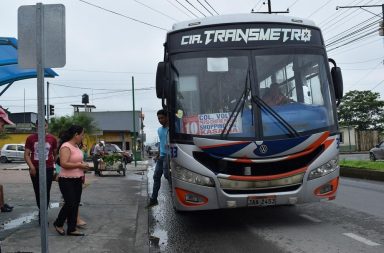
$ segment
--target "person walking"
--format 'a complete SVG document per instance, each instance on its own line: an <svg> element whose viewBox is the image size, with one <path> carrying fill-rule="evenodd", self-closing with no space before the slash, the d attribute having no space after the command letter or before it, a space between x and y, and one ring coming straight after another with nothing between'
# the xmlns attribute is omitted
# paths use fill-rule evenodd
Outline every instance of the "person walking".
<svg viewBox="0 0 384 253"><path fill-rule="evenodd" d="M157 201L158 194L161 184L161 178L163 174L165 178L169 181L169 173L167 159L167 143L168 131L169 123L167 114L165 110L162 109L157 112L157 117L159 122L162 126L157 130L160 142L159 149L159 153L155 159L156 163L153 179L154 181L153 186L153 190L147 208L149 208L158 204L158 199Z"/></svg>
<svg viewBox="0 0 384 253"><path fill-rule="evenodd" d="M39 178L39 160L38 139L38 135L39 134L35 133L28 136L25 143L25 147L24 158L29 168L29 172L33 187L38 208L40 209L40 201ZM45 129L46 133L45 138L45 154L44 154L46 162L46 176L47 208L48 208L50 200L50 192L53 179L53 175L55 170L55 163L57 155L57 142L56 137L51 134L47 132L48 128L48 124L45 120ZM36 120L36 126L39 124ZM39 216L39 225L40 223L40 214Z"/></svg>
<svg viewBox="0 0 384 253"><path fill-rule="evenodd" d="M67 220L67 235L76 236L84 236L84 233L79 232L76 228L78 210L82 192L82 176L84 176L84 170L88 170L89 168L88 164L83 161L83 154L79 147L80 144L84 136L84 128L77 125L73 125L59 137L61 138L62 144L59 148L60 163L61 169L58 178L60 190L64 198L64 203L54 223L55 230L61 235L65 235L64 224L65 220Z"/></svg>
<svg viewBox="0 0 384 253"><path fill-rule="evenodd" d="M100 160L103 156L105 152L104 149L104 145L102 141L99 141L99 143L95 145L93 152L92 161L93 159L94 169L95 175L100 175L99 164L100 164Z"/></svg>
<svg viewBox="0 0 384 253"><path fill-rule="evenodd" d="M8 124L12 125L14 124L13 122L9 120L8 115L0 105L0 131L1 133L4 129L4 125ZM4 202L4 196L3 187L4 186L0 185L0 211L3 212L10 212L14 209L12 208L14 207L10 206Z"/></svg>

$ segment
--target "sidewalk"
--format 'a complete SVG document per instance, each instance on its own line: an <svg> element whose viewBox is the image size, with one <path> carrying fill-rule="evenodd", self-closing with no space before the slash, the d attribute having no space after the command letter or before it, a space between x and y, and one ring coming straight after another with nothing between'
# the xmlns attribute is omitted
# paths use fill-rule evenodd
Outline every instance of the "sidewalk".
<svg viewBox="0 0 384 253"><path fill-rule="evenodd" d="M90 184L83 190L80 212L81 217L88 223L87 228L82 231L87 235L83 237L61 236L54 230L53 223L59 211L59 204L61 196L57 182L53 182L51 193L51 202L52 206L48 211L48 219L50 223L48 230L48 243L50 252L149 252L148 231L148 212L145 208L147 201L147 164L140 161L135 169L134 163L127 165L127 177L118 176L117 172L110 172L110 176L95 177L93 173L86 173L86 182ZM32 185L27 171L18 169L14 170L0 170L0 184L3 184L5 193L5 201L15 207L11 213L0 213L0 253L17 252L41 252L40 241L40 229L37 219L37 212Z"/></svg>

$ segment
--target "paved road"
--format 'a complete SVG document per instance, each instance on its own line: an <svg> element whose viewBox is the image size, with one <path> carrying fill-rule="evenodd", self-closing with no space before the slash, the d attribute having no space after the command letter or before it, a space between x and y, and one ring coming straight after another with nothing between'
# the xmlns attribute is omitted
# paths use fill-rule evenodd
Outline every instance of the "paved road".
<svg viewBox="0 0 384 253"><path fill-rule="evenodd" d="M358 153L344 154L340 154L340 159L343 160L341 159L352 160L369 160L369 156L368 152L364 153Z"/></svg>
<svg viewBox="0 0 384 253"><path fill-rule="evenodd" d="M316 253L337 252L344 253L365 252L384 252L384 211L382 207L384 200L384 183L342 178L337 199L335 201L306 204L293 207L279 207L252 209L232 209L194 213L176 214L172 208L168 185L164 180L159 199L159 205L150 210L150 234L159 238L159 244L151 247L151 252L271 252L275 253L290 252L311 252ZM148 175L150 184L152 179L153 168L151 168ZM149 192L153 191L149 187Z"/></svg>
<svg viewBox="0 0 384 253"><path fill-rule="evenodd" d="M14 162L10 163L0 163L0 170L14 168L26 169L27 167L26 163L24 162Z"/></svg>

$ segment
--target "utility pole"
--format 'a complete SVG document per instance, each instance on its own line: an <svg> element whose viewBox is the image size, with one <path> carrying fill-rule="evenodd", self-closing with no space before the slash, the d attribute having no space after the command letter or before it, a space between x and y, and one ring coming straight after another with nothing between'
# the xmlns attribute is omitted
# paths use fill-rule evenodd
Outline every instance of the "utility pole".
<svg viewBox="0 0 384 253"><path fill-rule="evenodd" d="M49 125L50 110L49 103L49 82L47 82L47 102L46 109L47 121Z"/></svg>
<svg viewBox="0 0 384 253"><path fill-rule="evenodd" d="M141 127L140 125L141 131L141 150L142 160L144 160L144 133L143 131L144 127L143 123L144 119L144 116L142 110L142 106L141 108L141 113L140 117L141 121Z"/></svg>
<svg viewBox="0 0 384 253"><path fill-rule="evenodd" d="M135 167L137 167L136 147L136 135L135 116L135 107L134 90L134 78L132 75L132 90L133 108L133 113L132 111L133 119L133 142L132 144L133 156L135 163Z"/></svg>
<svg viewBox="0 0 384 253"><path fill-rule="evenodd" d="M289 9L286 10L288 11L274 11L273 13L271 5L271 0L268 0L268 12L254 12L252 9L251 13L266 13L270 14L275 13L273 14L282 13L289 13ZM262 3L265 4L265 2Z"/></svg>

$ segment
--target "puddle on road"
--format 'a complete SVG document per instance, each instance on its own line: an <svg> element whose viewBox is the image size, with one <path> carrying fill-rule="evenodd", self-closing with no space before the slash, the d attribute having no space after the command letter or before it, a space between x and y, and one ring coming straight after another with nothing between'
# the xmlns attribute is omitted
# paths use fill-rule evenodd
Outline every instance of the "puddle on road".
<svg viewBox="0 0 384 253"><path fill-rule="evenodd" d="M167 231L162 229L162 225L155 221L152 225L152 229L150 227L150 231L151 230L154 229L149 238L150 243L150 247L160 249L160 252L165 252L165 250L168 245L168 233ZM164 212L158 208L154 208L149 212L152 212L152 218L156 220L164 220ZM153 175L155 167L155 163L154 162L148 167L148 171L147 176L150 179L154 176ZM153 185L153 180L148 180L148 188L151 193ZM166 186L164 182L162 180L162 187ZM164 198L160 194L159 198ZM153 161L152 158L151 161Z"/></svg>
<svg viewBox="0 0 384 253"><path fill-rule="evenodd" d="M27 224L34 220L37 220L38 218L38 211L35 211L30 214L26 215L25 215L22 217L6 222L5 223L0 225L0 227L2 230L6 230L15 228L25 224Z"/></svg>
<svg viewBox="0 0 384 253"><path fill-rule="evenodd" d="M167 231L157 228L155 228L155 230L151 236L150 237L150 241L152 246L154 247L158 247L163 251L168 244L168 236Z"/></svg>
<svg viewBox="0 0 384 253"><path fill-rule="evenodd" d="M21 217L8 221L7 221L2 224L0 224L0 230L4 230L13 229L25 224L31 223L33 221L38 219L39 211L35 211L31 213L24 215ZM55 203L50 203L50 208L58 208L60 204L59 202L53 202Z"/></svg>

